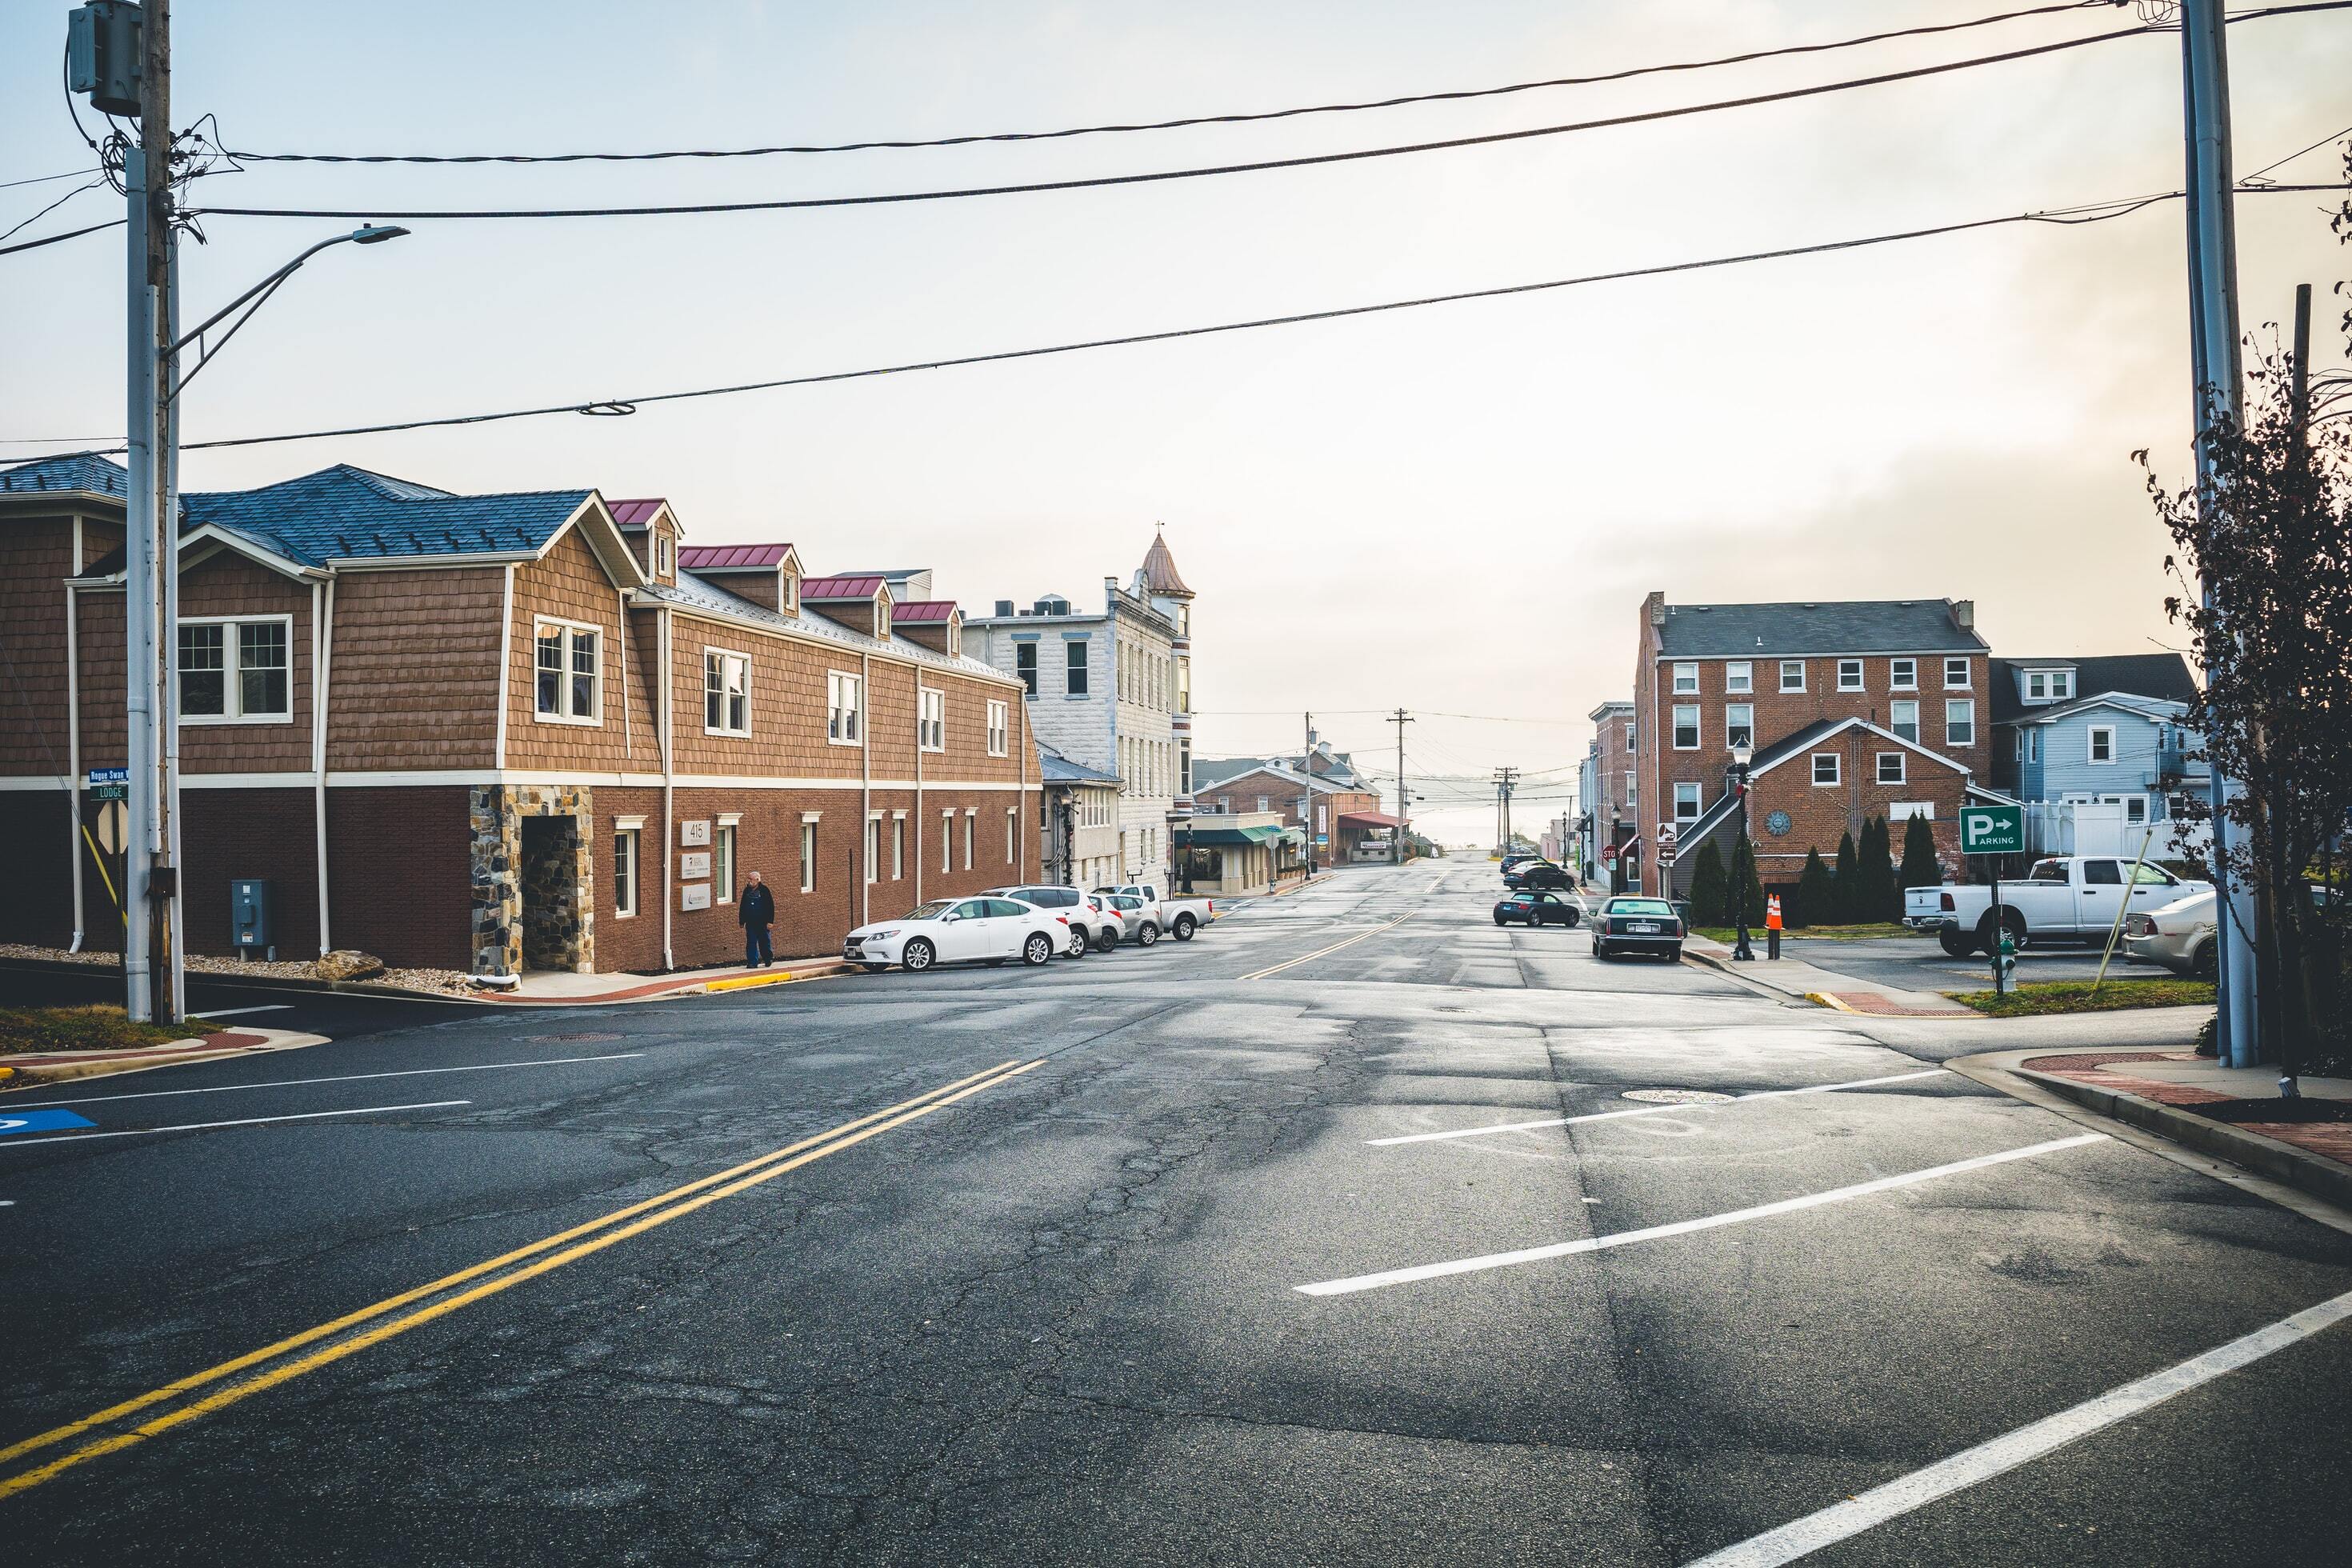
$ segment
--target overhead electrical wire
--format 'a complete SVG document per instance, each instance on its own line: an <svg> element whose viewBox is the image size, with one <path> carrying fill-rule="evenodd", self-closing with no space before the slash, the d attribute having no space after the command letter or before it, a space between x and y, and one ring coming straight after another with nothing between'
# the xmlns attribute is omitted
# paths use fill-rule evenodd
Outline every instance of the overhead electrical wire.
<svg viewBox="0 0 2352 1568"><path fill-rule="evenodd" d="M923 150L978 144L1054 141L1108 134L1159 132L1207 125L1256 123L1308 116L1378 110L1426 103L1473 100L1546 89L1604 84L1653 75L1703 70L1775 58L1838 51L1893 40L1959 32L2017 20L2093 9L2119 8L2126 0L2066 0L1954 22L1900 28L1818 43L1780 47L1698 60L1642 66L1593 75L1561 77L1483 88L1439 91L1256 111L1196 115L1158 121L1100 124L1054 130L736 148L588 153L427 154L226 152L238 162L352 164L522 164L596 162L611 163L730 159L887 150Z"/></svg>
<svg viewBox="0 0 2352 1568"><path fill-rule="evenodd" d="M1928 226L1883 234L1538 281L1055 344L631 396L292 432L182 443L183 451L236 447L500 422L564 414L607 416L632 414L646 405L1014 361L1327 321L1808 256L2023 224L2084 225L2118 218L2182 196L2177 190L2117 201ZM2242 195L2342 191L2336 184L2242 187Z"/></svg>
<svg viewBox="0 0 2352 1568"><path fill-rule="evenodd" d="M362 221L542 220L578 218L665 216L896 205L1136 185L1358 162L1563 135L1801 100L1843 91L1911 80L2168 32L2164 27L2137 26L1978 57L1713 101L1517 130L1314 154L1067 179L898 192L731 202L585 207L418 209L205 206L189 209L190 216L299 217ZM2352 8L2352 0L2306 0L2301 4L2273 6L2231 17L2232 23L2273 16Z"/></svg>
<svg viewBox="0 0 2352 1568"><path fill-rule="evenodd" d="M0 247L0 256L38 248L49 245L123 226L127 220L121 217L104 222Z"/></svg>

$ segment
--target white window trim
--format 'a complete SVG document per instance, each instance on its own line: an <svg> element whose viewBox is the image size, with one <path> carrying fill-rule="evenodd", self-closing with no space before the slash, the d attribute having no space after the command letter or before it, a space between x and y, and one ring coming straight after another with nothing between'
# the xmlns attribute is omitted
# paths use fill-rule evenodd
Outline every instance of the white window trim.
<svg viewBox="0 0 2352 1568"><path fill-rule="evenodd" d="M1703 704L1675 704L1670 717L1669 729L1670 749L1680 751L1700 751L1704 725ZM1686 707L1694 713L1695 719L1691 727L1694 739L1688 746L1681 743L1678 737L1682 727L1678 713Z"/></svg>
<svg viewBox="0 0 2352 1568"><path fill-rule="evenodd" d="M1704 813L1703 786L1697 783L1687 781L1676 781L1674 786L1674 804L1675 820L1676 824L1697 820ZM1683 814L1685 790L1691 804L1691 809L1687 817Z"/></svg>
<svg viewBox="0 0 2352 1568"><path fill-rule="evenodd" d="M1836 689L1840 692L1866 690L1866 671L1865 661L1859 659L1842 659L1837 662ZM1849 683L1847 677L1850 668L1853 674L1853 680Z"/></svg>
<svg viewBox="0 0 2352 1568"><path fill-rule="evenodd" d="M941 863L940 868L942 873L952 873L953 824L956 813L952 808L942 809L940 837Z"/></svg>
<svg viewBox="0 0 2352 1568"><path fill-rule="evenodd" d="M1738 743L1732 739L1733 721L1731 710L1735 708L1745 708L1748 711L1747 728L1748 734L1748 743L1752 749L1754 745L1755 727L1754 704L1750 703L1727 704L1725 714L1726 747Z"/></svg>
<svg viewBox="0 0 2352 1568"><path fill-rule="evenodd" d="M965 807L963 815L963 870L972 870L974 863L973 851L976 834L977 807Z"/></svg>
<svg viewBox="0 0 2352 1568"><path fill-rule="evenodd" d="M818 850L816 830L821 813L802 813L799 837L794 843L799 862L799 891L805 895L816 891Z"/></svg>
<svg viewBox="0 0 2352 1568"><path fill-rule="evenodd" d="M612 640L604 626L534 614L530 656L531 701L529 706L534 722L602 728L604 721L604 673L606 649ZM567 701L574 677L572 633L589 632L596 635L598 652L592 695L593 712L585 717L567 712L550 713L540 710L536 697L538 682L537 646L543 628L560 628L567 634L563 641L563 662L561 690Z"/></svg>
<svg viewBox="0 0 2352 1568"><path fill-rule="evenodd" d="M616 820L614 837L615 840L626 839L629 845L627 875L624 877L616 864L614 874L614 918L635 918L641 907L640 886L642 879L642 817ZM625 906L620 900L625 892L628 898Z"/></svg>
<svg viewBox="0 0 2352 1568"><path fill-rule="evenodd" d="M1889 731L1913 744L1921 743L1919 731L1921 721L1919 700L1913 699L1899 702L1890 702L1887 727ZM1902 734L1901 725L1906 722L1895 716L1895 708L1906 705L1914 710L1908 721L1913 732L1906 736Z"/></svg>
<svg viewBox="0 0 2352 1568"><path fill-rule="evenodd" d="M1809 769L1815 787L1839 787L1842 784L1842 752L1811 752ZM1825 758L1832 763L1831 776L1825 779L1820 776L1819 763Z"/></svg>
<svg viewBox="0 0 2352 1568"><path fill-rule="evenodd" d="M988 754L996 757L1009 756L1010 723L1010 706L1008 700L990 700L987 704L988 731Z"/></svg>
<svg viewBox="0 0 2352 1568"><path fill-rule="evenodd" d="M1008 865L1017 864L1015 849L1017 836L1017 807L1008 806L1005 813L1006 832L1005 836L1006 861Z"/></svg>
<svg viewBox="0 0 2352 1568"><path fill-rule="evenodd" d="M1804 693L1807 689L1807 666L1802 659L1780 660L1778 690L1782 693ZM1792 671L1796 679L1795 685L1789 684L1789 678Z"/></svg>
<svg viewBox="0 0 2352 1568"><path fill-rule="evenodd" d="M732 889L739 855L740 814L719 814L713 828L710 850L712 857L714 902L719 904L734 903ZM731 849L727 856L726 877L718 876L721 836L734 830L738 849Z"/></svg>
<svg viewBox="0 0 2352 1568"><path fill-rule="evenodd" d="M1875 753L1874 782L1879 784L1902 784L1907 783L1907 753L1900 751L1892 752L1882 752ZM1887 775L1885 764L1891 758L1896 765L1892 777Z"/></svg>
<svg viewBox="0 0 2352 1568"><path fill-rule="evenodd" d="M886 813L877 809L867 812L863 858L866 861L864 880L869 884L880 881L879 868L882 842L882 826Z"/></svg>
<svg viewBox="0 0 2352 1568"><path fill-rule="evenodd" d="M1914 691L1917 690L1917 662L1916 658L1889 658L1889 690ZM1905 679L1900 670L1905 664L1910 667L1909 679Z"/></svg>
<svg viewBox="0 0 2352 1568"><path fill-rule="evenodd" d="M918 717L919 747L922 752L938 753L946 751L946 693L944 689L932 687L919 687ZM927 711L933 706L937 708L938 724L937 728L938 741L934 742L922 738L929 732L929 723Z"/></svg>
<svg viewBox="0 0 2352 1568"><path fill-rule="evenodd" d="M1695 662L1675 662L1671 668L1670 691L1673 696L1699 694L1699 666ZM1684 684L1687 679L1688 686Z"/></svg>
<svg viewBox="0 0 2352 1568"><path fill-rule="evenodd" d="M2087 765L2112 766L2117 764L2116 725L2089 725L2086 730L2086 748L2085 754ZM2104 734L2106 739L2107 754L2103 760L2098 753L2098 738Z"/></svg>
<svg viewBox="0 0 2352 1568"><path fill-rule="evenodd" d="M1977 726L1974 698L1961 699L1948 699L1946 703L1944 744L1948 749L1965 747L1973 748L1977 742ZM1969 710L1968 723L1969 738L1965 741L1955 741L1952 737L1952 707L1964 705Z"/></svg>
<svg viewBox="0 0 2352 1568"><path fill-rule="evenodd" d="M857 672L827 668L827 744L836 746L862 749L865 731L865 693L861 678ZM833 714L836 710L835 697L836 681L847 682L847 689L856 692L855 703L849 708L857 733L855 737L844 739L834 736Z"/></svg>
<svg viewBox="0 0 2352 1568"><path fill-rule="evenodd" d="M211 616L182 616L175 619L175 626L220 626L227 628L223 637L224 714L192 715L182 710L179 690L173 691L173 708L182 725L290 725L294 721L296 648L293 634L293 616L290 613ZM236 628L240 626L277 623L285 628L287 654L286 680L288 708L284 713L268 713L247 716L242 710L242 687ZM180 669L176 645L172 650L175 674Z"/></svg>
<svg viewBox="0 0 2352 1568"><path fill-rule="evenodd" d="M1943 687L1948 690L1971 689L1973 684L1969 660L1965 656L1953 656L1945 658ZM1955 669L1958 671L1959 679L1954 679Z"/></svg>
<svg viewBox="0 0 2352 1568"><path fill-rule="evenodd" d="M749 738L752 732L751 656L747 652L705 644L705 718L704 733L709 736L733 738ZM710 665L713 658L740 659L742 663L744 725L740 730L722 726L714 727L708 723ZM725 693L722 689L722 715Z"/></svg>
<svg viewBox="0 0 2352 1568"><path fill-rule="evenodd" d="M1754 689L1753 660L1748 660L1727 661L1725 668L1725 690L1728 695L1753 695Z"/></svg>

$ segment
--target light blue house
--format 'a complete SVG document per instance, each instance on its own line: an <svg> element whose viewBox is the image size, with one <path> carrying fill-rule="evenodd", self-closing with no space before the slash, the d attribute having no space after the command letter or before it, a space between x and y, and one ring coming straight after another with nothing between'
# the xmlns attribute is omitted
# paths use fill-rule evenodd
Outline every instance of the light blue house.
<svg viewBox="0 0 2352 1568"><path fill-rule="evenodd" d="M2200 738L2185 725L2187 703L2123 692L2105 692L2032 711L2015 722L2012 747L2018 798L2031 802L2120 805L2126 827L2175 819L2183 795L2207 787L2207 764L2195 757Z"/></svg>

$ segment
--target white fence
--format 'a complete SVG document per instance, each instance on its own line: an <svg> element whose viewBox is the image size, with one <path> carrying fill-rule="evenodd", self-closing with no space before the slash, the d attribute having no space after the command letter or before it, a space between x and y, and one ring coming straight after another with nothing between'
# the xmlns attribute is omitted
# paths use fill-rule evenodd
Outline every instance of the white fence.
<svg viewBox="0 0 2352 1568"><path fill-rule="evenodd" d="M2210 826L2169 820L2137 824L2126 820L2126 808L2120 804L2030 802L2024 805L2024 835L2027 853L2038 856L2096 855L2138 858L2145 839L2147 858L2152 861L2202 859L2210 845Z"/></svg>

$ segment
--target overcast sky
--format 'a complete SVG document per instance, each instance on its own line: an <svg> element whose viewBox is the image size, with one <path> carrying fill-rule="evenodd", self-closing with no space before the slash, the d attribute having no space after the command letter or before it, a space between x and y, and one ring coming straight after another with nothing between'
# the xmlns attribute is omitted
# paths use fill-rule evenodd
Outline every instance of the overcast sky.
<svg viewBox="0 0 2352 1568"><path fill-rule="evenodd" d="M812 568L926 564L967 605L1056 592L1098 603L1102 576L1129 574L1160 523L1194 589L1198 750L1206 756L1292 743L1310 707L1327 738L1393 772L1390 707L1412 708L1407 772L1480 776L1503 763L1529 770L1520 822L1561 810L1594 703L1629 690L1640 600L1971 596L1996 653L2131 653L2165 640L2161 542L2127 454L2146 445L2179 471L2189 409L2181 212L2167 204L2105 225L2023 227L1265 331L655 407L625 419L552 419L189 456L189 489L262 483L341 460L461 490L572 487L671 498L695 542L792 539ZM856 209L651 219L423 224L393 246L331 252L288 287L189 394L186 439L597 398L942 357L1720 256L2177 188L2182 166L2178 37L2169 34L1814 100L1489 147L1171 184ZM1996 0L1450 4L529 5L181 3L176 31L175 118L215 114L226 145L257 152L568 152L940 136L1266 109L1580 74L1987 14ZM2105 8L1832 55L1453 104L1034 144L658 164L437 169L266 164L197 184L199 204L375 208L731 200L1044 180L1414 142L1744 95L2127 26L2133 10ZM121 240L112 233L0 260L0 437L112 439L121 427ZM2352 124L2352 14L2315 14L2231 29L2239 170L2247 172ZM0 9L0 180L89 164L57 87L65 5L17 0ZM2317 195L2240 203L2241 271L2248 327L2284 316L2294 284L2352 275ZM193 320L339 223L214 217L184 262ZM71 188L71 181L0 190L0 227ZM104 191L79 196L26 234L113 216ZM1423 813L1449 839L1483 834L1486 805L1435 816ZM2329 179L2341 161L2323 148L2277 176Z"/></svg>

